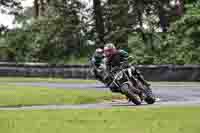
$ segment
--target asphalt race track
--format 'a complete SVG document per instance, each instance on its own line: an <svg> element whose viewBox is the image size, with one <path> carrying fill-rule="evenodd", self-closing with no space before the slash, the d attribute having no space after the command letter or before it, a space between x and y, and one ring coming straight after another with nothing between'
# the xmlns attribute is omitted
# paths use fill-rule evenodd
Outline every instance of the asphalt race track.
<svg viewBox="0 0 200 133"><path fill-rule="evenodd" d="M163 83L152 83L151 85L153 89L153 91L157 98L157 102L153 105L148 105L144 103L143 104L139 106L135 106L135 105L126 101L112 101L104 103L92 104L72 105L52 105L36 106L16 107L9 107L4 108L4 107L0 108L0 110L30 110L51 109L78 109L99 108L105 108L122 107L120 106L127 107L150 107L171 106L200 106L200 83L189 83L185 82L179 83L171 83L165 82ZM85 84L87 83L79 84L59 83L48 83L41 82L37 83L15 83L13 84L20 85L47 87L51 89L72 89L70 88L79 89L93 89L101 91L109 91L109 89L104 87L104 85L100 83L94 84Z"/></svg>

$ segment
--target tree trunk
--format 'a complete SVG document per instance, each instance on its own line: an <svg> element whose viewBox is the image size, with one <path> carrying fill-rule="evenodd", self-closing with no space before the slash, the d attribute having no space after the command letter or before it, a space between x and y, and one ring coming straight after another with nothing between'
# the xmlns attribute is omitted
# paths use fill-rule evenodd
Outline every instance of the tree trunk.
<svg viewBox="0 0 200 133"><path fill-rule="evenodd" d="M169 21L167 15L167 10L166 12L163 6L164 5L168 5L169 3L169 1L163 1L165 2L160 2L158 5L158 13L159 21L162 31L163 32L167 32L169 25Z"/></svg>
<svg viewBox="0 0 200 133"><path fill-rule="evenodd" d="M108 29L112 30L108 32L111 34L111 38L110 39L117 47L125 49L128 49L128 1L126 0L108 0L108 2L110 9L110 15L109 13L110 20L112 24L112 26Z"/></svg>
<svg viewBox="0 0 200 133"><path fill-rule="evenodd" d="M136 11L137 9L138 19L140 28L139 32L140 31L142 38L145 44L146 42L147 44L147 38L143 30L143 19L144 5L144 1L142 0L137 0L136 3L136 9L137 7Z"/></svg>
<svg viewBox="0 0 200 133"><path fill-rule="evenodd" d="M98 47L102 47L103 46L105 42L104 38L105 34L105 29L104 25L103 14L101 5L101 1L99 0L93 0L94 5L93 6L95 19L95 23L96 31L98 35L98 40L100 44L99 44L100 46Z"/></svg>
<svg viewBox="0 0 200 133"><path fill-rule="evenodd" d="M44 0L40 0L40 13L39 11L40 16L44 16L45 14L45 5Z"/></svg>
<svg viewBox="0 0 200 133"><path fill-rule="evenodd" d="M39 15L39 5L38 0L34 0L34 16L36 19Z"/></svg>

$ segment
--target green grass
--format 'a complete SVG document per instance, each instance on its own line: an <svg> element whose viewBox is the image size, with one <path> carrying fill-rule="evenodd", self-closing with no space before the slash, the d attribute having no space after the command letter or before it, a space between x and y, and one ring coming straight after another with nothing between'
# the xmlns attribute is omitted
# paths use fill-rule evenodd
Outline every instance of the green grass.
<svg viewBox="0 0 200 133"><path fill-rule="evenodd" d="M123 98L121 95L117 94L112 94L111 92L107 91L84 90L70 89L65 90L63 89L50 89L42 87L19 86L18 86L6 84L0 84L0 106L16 106L35 105L56 104L75 104L92 103L101 102L105 100L110 100L114 98L114 99Z"/></svg>
<svg viewBox="0 0 200 133"><path fill-rule="evenodd" d="M3 82L43 82L58 83L95 83L98 81L94 80L89 80L73 79L69 79L53 78L37 78L21 77L0 77L0 83Z"/></svg>
<svg viewBox="0 0 200 133"><path fill-rule="evenodd" d="M87 83L85 84L90 83L96 83L99 81L95 80L91 80L77 79L71 79L55 78L41 78L25 77L0 77L0 83L20 82L41 82L58 83ZM186 85L184 84L191 85L199 85L200 83L200 82L166 82L168 81L164 82L165 81L153 82L155 81L151 82L150 81L148 82L154 85L167 85L165 84L170 85Z"/></svg>
<svg viewBox="0 0 200 133"><path fill-rule="evenodd" d="M89 62L89 58L87 57L80 57L78 58L72 57L65 59L64 63L67 64L71 64L75 65L78 64L76 65L84 64L88 64Z"/></svg>
<svg viewBox="0 0 200 133"><path fill-rule="evenodd" d="M181 108L122 108L95 110L57 110L51 111L47 110L41 111L0 111L0 129L2 133L200 133L200 127L199 125L200 121L199 117L200 107L193 107L191 108L183 107Z"/></svg>

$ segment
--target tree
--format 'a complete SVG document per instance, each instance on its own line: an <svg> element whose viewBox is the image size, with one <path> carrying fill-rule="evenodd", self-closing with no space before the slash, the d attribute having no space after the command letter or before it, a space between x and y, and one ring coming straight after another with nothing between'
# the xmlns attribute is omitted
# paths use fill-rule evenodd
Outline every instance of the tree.
<svg viewBox="0 0 200 133"><path fill-rule="evenodd" d="M52 1L50 0L34 0L33 4L34 2L34 17L37 18L40 16L44 16L46 13L46 11L50 2Z"/></svg>
<svg viewBox="0 0 200 133"><path fill-rule="evenodd" d="M21 2L20 2L17 0L0 0L0 8L1 10L5 10L5 8L8 9L13 9L11 10L16 9L21 9L22 7L21 6Z"/></svg>
<svg viewBox="0 0 200 133"><path fill-rule="evenodd" d="M82 47L82 39L81 41L82 35L81 31L82 29L82 22L80 18L80 11L83 7L83 5L77 0L73 0L63 1L55 0L53 1L49 1L48 6L45 10L45 14L44 14L34 21L33 26L35 32L36 30L36 43L40 45L40 49L37 53L38 56L40 60L44 61L45 60L51 60L52 56L53 56L55 60L71 56L72 55L79 57L81 53L80 51Z"/></svg>
<svg viewBox="0 0 200 133"><path fill-rule="evenodd" d="M93 11L95 23L95 28L98 36L97 40L98 38L97 44L98 42L100 48L101 47L105 44L105 24L104 26L105 22L104 22L105 20L103 18L103 12L101 4L101 0L93 0Z"/></svg>
<svg viewBox="0 0 200 133"><path fill-rule="evenodd" d="M4 13L12 15L17 15L22 8L21 4L22 3L17 0L0 0L0 13ZM3 25L0 25L0 34L4 31L8 30L6 29L8 28Z"/></svg>
<svg viewBox="0 0 200 133"><path fill-rule="evenodd" d="M14 60L29 61L45 61L54 62L63 61L73 56L77 58L88 55L96 47L103 47L104 44L110 42L114 43L117 47L130 50L134 50L135 63L140 63L147 64L152 63L156 64L163 63L177 63L182 64L186 62L193 62L197 56L198 50L194 50L194 46L199 42L197 35L199 35L198 26L199 21L198 17L200 4L199 0L187 0L183 1L179 0L90 0L94 4L90 7L78 0L34 0L34 6L22 12L22 17L17 14L16 21L21 22L23 26L6 32L2 32L2 36L10 49L13 56L8 56L17 58ZM9 3L16 0L2 0L0 4L4 7L11 9L9 13L12 13L13 10L17 11L17 5L14 9ZM184 57L186 51L190 51L190 57ZM0 30L7 30L3 26ZM170 54L174 52L175 54Z"/></svg>
<svg viewBox="0 0 200 133"><path fill-rule="evenodd" d="M107 5L107 13L105 13L106 15L107 31L107 40L112 42L118 46L116 47L122 47L126 49L127 47L128 49L128 1L126 0L108 0Z"/></svg>

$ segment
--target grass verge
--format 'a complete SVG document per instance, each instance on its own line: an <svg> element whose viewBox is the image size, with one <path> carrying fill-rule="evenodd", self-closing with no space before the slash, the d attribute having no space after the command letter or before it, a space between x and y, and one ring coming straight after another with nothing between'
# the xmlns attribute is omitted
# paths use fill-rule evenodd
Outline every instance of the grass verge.
<svg viewBox="0 0 200 133"><path fill-rule="evenodd" d="M1 84L0 87L0 106L16 106L35 105L56 104L79 104L92 103L101 102L105 100L108 100L122 98L124 97L118 94L112 94L111 92L107 91L84 90L70 89L50 89L42 87L19 86L11 85Z"/></svg>
<svg viewBox="0 0 200 133"><path fill-rule="evenodd" d="M9 82L42 82L59 83L95 83L99 82L96 80L92 80L76 79L72 79L56 78L42 78L34 77L36 78L32 77L0 77L0 83ZM156 81L158 82L152 81L150 81L148 82L154 85L182 85L199 85L200 83L200 82L183 82L185 81L179 82L172 82Z"/></svg>
<svg viewBox="0 0 200 133"><path fill-rule="evenodd" d="M70 79L54 78L39 78L23 77L0 77L0 83L11 82L43 82L58 83L97 83L97 81L95 80L88 80L74 79Z"/></svg>
<svg viewBox="0 0 200 133"><path fill-rule="evenodd" d="M181 108L122 108L118 108L102 110L63 110L47 111L49 110L41 111L0 111L0 126L1 132L10 133L67 133L65 132L74 133L134 133L132 132L139 133L200 133L200 127L199 125L200 121L199 117L200 107L193 107L191 108L183 107Z"/></svg>
<svg viewBox="0 0 200 133"><path fill-rule="evenodd" d="M87 83L85 84L90 83L96 83L99 81L95 80L91 80L77 79L72 79L56 78L40 78L34 77L36 78L30 77L0 77L0 83L4 83L17 82L41 82L58 83ZM148 82L152 84L153 85L200 85L200 82L182 82L184 81L180 82L169 82L165 81L167 82L161 81L156 82L154 81L150 81Z"/></svg>

